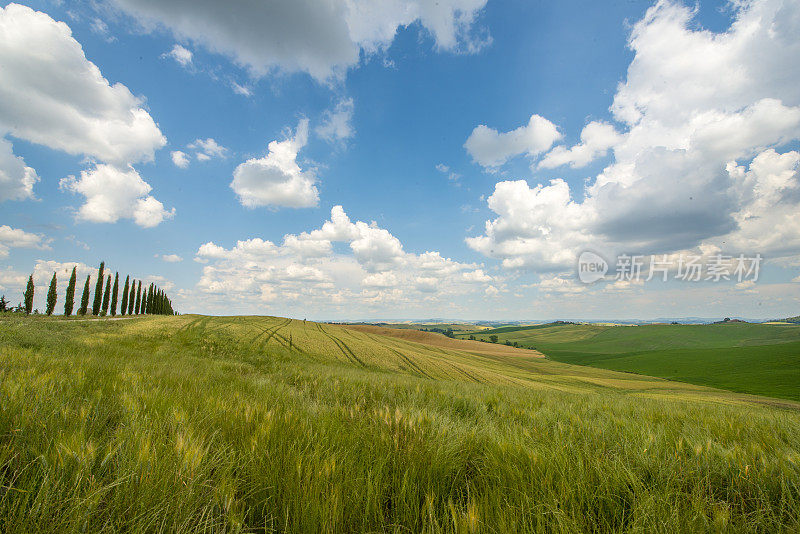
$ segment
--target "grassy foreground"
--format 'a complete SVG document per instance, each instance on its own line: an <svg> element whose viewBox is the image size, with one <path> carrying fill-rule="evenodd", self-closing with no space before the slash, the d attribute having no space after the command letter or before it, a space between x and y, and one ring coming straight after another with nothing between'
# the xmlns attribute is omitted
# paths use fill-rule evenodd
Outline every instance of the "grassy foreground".
<svg viewBox="0 0 800 534"><path fill-rule="evenodd" d="M497 335L500 343L511 341L525 347L535 347L556 361L642 374L747 393L763 395L800 401L800 325L729 323L727 324L614 326L590 324L555 324L479 331L475 337L488 339L491 334Z"/></svg>
<svg viewBox="0 0 800 534"><path fill-rule="evenodd" d="M614 532L797 531L800 526L800 414L796 406L683 384L548 361L533 353L483 353L478 346L437 346L332 326L273 318L210 318L183 316L83 322L54 319L0 319L0 529L4 532L352 532Z"/></svg>

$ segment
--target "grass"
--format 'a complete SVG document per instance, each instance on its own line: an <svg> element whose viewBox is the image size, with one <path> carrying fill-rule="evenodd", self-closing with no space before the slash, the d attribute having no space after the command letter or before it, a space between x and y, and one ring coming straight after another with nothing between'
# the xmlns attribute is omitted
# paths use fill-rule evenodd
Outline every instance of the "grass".
<svg viewBox="0 0 800 534"><path fill-rule="evenodd" d="M4 532L632 532L796 532L800 525L800 413L794 405L684 384L549 361L534 355L483 352L441 347L333 326L274 318L182 316L83 322L48 319L0 319L0 528Z"/></svg>
<svg viewBox="0 0 800 534"><path fill-rule="evenodd" d="M498 335L499 342L516 342L524 347L534 347L556 361L636 373L748 393L800 401L800 326L785 324L765 324L731 323L706 325L672 325L608 326L589 324L565 325L545 325L522 329L503 329L477 332L475 337L488 339L490 334Z"/></svg>

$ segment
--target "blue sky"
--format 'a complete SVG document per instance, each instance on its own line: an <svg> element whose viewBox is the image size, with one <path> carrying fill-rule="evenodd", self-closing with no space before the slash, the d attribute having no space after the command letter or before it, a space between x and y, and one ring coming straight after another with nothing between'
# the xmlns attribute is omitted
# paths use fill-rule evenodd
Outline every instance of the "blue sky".
<svg viewBox="0 0 800 534"><path fill-rule="evenodd" d="M163 285L183 312L273 314L326 319L443 317L479 319L616 318L675 316L795 316L800 308L799 184L800 82L800 9L794 1L613 3L452 0L436 2L278 2L256 8L244 2L110 0L96 3L40 2L5 4L0 16L0 63L6 81L0 83L0 135L0 291L16 303L29 273L34 272L41 297L51 274L76 266L85 274L103 258L115 270ZM701 281L648 281L614 279L615 259L621 254L668 255L676 270L679 257L699 256L706 265L718 254L765 257L757 280ZM587 249L598 253L610 263L607 277L591 285L577 278L578 256Z"/></svg>

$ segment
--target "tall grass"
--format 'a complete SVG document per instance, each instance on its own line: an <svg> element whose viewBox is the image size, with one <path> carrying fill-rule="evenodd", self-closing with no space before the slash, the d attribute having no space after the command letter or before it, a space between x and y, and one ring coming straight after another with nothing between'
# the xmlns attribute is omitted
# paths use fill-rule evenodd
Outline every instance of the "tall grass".
<svg viewBox="0 0 800 534"><path fill-rule="evenodd" d="M385 369L323 359L293 346L259 345L222 327L223 319L204 321L202 329L186 317L158 317L114 322L86 322L3 320L0 324L0 528L5 532L349 532L562 532L795 531L800 527L800 415L796 411L757 405L732 405L696 400L635 397L609 387L588 387L577 393L449 379L434 380ZM244 328L260 319L235 319Z"/></svg>

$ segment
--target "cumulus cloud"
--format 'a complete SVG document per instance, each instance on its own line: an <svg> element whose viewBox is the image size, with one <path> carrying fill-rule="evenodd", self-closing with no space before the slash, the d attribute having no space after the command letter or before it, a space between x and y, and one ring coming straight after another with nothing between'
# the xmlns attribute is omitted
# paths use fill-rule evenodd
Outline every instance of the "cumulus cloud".
<svg viewBox="0 0 800 534"><path fill-rule="evenodd" d="M502 133L485 125L480 125L475 128L465 143L464 146L474 161L484 167L495 167L503 164L513 157L525 154L535 156L549 149L561 136L554 124L548 120L538 115L532 115L527 124L511 131Z"/></svg>
<svg viewBox="0 0 800 534"><path fill-rule="evenodd" d="M137 225L147 228L153 227L174 216L175 209L167 211L161 202L149 195L151 188L132 167L122 170L112 165L98 164L93 169L82 171L79 178L70 176L61 180L60 185L63 189L83 195L87 201L77 210L77 219L93 222L113 223L122 218L131 218Z"/></svg>
<svg viewBox="0 0 800 534"><path fill-rule="evenodd" d="M622 251L657 254L715 246L730 252L771 254L776 257L800 253L795 221L790 214L800 209L800 197L797 193L797 152L784 149L787 144L800 138L800 71L785 68L800 61L800 4L775 0L734 3L735 17L729 29L719 34L696 27L693 10L679 3L661 0L632 29L629 44L634 53L625 81L619 85L611 107L614 118L626 128L619 135L599 123L584 129L580 144L568 149L554 149L543 160L543 168L564 164L577 166L613 148L614 160L584 188L582 201L576 200L566 181L557 180L531 187L526 181L498 182L488 204L498 217L486 222L484 234L466 239L469 246L491 257L502 259L504 267L554 270L573 267L577 254L587 247L611 256Z"/></svg>
<svg viewBox="0 0 800 534"><path fill-rule="evenodd" d="M86 58L80 44L72 37L70 28L64 22L57 22L45 14L17 4L11 4L0 10L0 71L4 72L0 79L0 130L25 140L76 155L85 155L107 162L122 164L153 160L154 151L165 145L166 141L153 119L144 108L142 99L135 96L121 83L110 84L95 65Z"/></svg>
<svg viewBox="0 0 800 534"><path fill-rule="evenodd" d="M184 169L188 168L190 162L189 158L185 152L177 150L171 152L171 158L174 165L180 168Z"/></svg>
<svg viewBox="0 0 800 534"><path fill-rule="evenodd" d="M354 109L354 103L352 98L340 100L332 110L327 110L324 114L322 124L315 129L316 134L330 143L341 143L346 141L355 135L355 130L352 125L352 121Z"/></svg>
<svg viewBox="0 0 800 534"><path fill-rule="evenodd" d="M312 170L303 171L297 163L298 152L306 145L308 134L308 119L301 119L293 137L280 141L271 141L268 146L268 154L261 158L250 159L235 168L231 187L237 195L242 205L250 208L266 206L300 208L317 206L319 199L318 191L315 185L316 178Z"/></svg>
<svg viewBox="0 0 800 534"><path fill-rule="evenodd" d="M258 238L239 241L229 249L211 242L200 245L196 256L205 266L197 289L206 295L231 294L244 302L277 301L302 297L306 306L320 303L327 305L333 302L368 305L418 303L425 299L439 299L446 295L467 294L483 289L484 284L491 280L478 265L457 262L432 251L416 254L405 251L399 239L377 224L351 220L340 205L331 209L331 217L318 228L299 234L287 234L280 245ZM347 250L336 250L335 243L345 244Z"/></svg>
<svg viewBox="0 0 800 534"><path fill-rule="evenodd" d="M145 196L151 189L131 167L132 163L153 160L155 151L166 145L166 140L153 119L145 109L143 100L135 96L121 83L112 84L103 77L98 67L85 57L82 47L72 36L69 26L24 6L11 4L0 10L0 103L0 133L9 135L71 154L81 155L104 162L81 174L81 180L69 179L62 182L66 188L85 195L88 201L78 212L84 220L112 222L121 217L133 217L140 226L153 226L171 214L152 196ZM35 172L12 154L9 143L0 139L0 200L32 197L32 186L38 179ZM108 202L123 201L116 209L117 215Z"/></svg>
<svg viewBox="0 0 800 534"><path fill-rule="evenodd" d="M580 134L581 142L569 148L558 146L552 149L537 165L541 168L553 168L564 165L568 165L574 168L584 167L597 158L605 156L608 150L620 142L622 138L616 131L613 125L600 121L593 121L586 125Z"/></svg>
<svg viewBox="0 0 800 534"><path fill-rule="evenodd" d="M476 269L471 271L467 271L462 274L462 278L466 281L470 282L483 283L488 283L494 280L491 276L487 275L482 269Z"/></svg>
<svg viewBox="0 0 800 534"><path fill-rule="evenodd" d="M560 274L562 275L546 276L542 276L537 286L542 293L555 293L563 295L572 295L584 292L586 290L586 286L578 284L575 280L567 275Z"/></svg>
<svg viewBox="0 0 800 534"><path fill-rule="evenodd" d="M213 52L226 55L258 76L277 70L288 72L303 71L320 80L341 76L351 67L356 66L362 53L369 54L383 50L391 44L399 28L418 22L434 38L438 50L474 52L490 41L486 33L475 28L475 21L487 0L442 0L435 2L425 0L368 2L355 2L348 0L315 1L311 0L282 0L267 2L196 0L108 0L132 16L148 29L167 28L180 40L200 45Z"/></svg>
<svg viewBox="0 0 800 534"><path fill-rule="evenodd" d="M39 181L39 177L34 169L26 165L23 159L14 155L12 151L12 145L4 139L0 138L0 202L7 200L21 200L34 198L33 189L34 184Z"/></svg>
<svg viewBox="0 0 800 534"><path fill-rule="evenodd" d="M10 248L30 248L43 250L48 249L50 240L39 234L30 233L20 229L13 228L7 225L2 225L0 228L0 258L8 257Z"/></svg>

